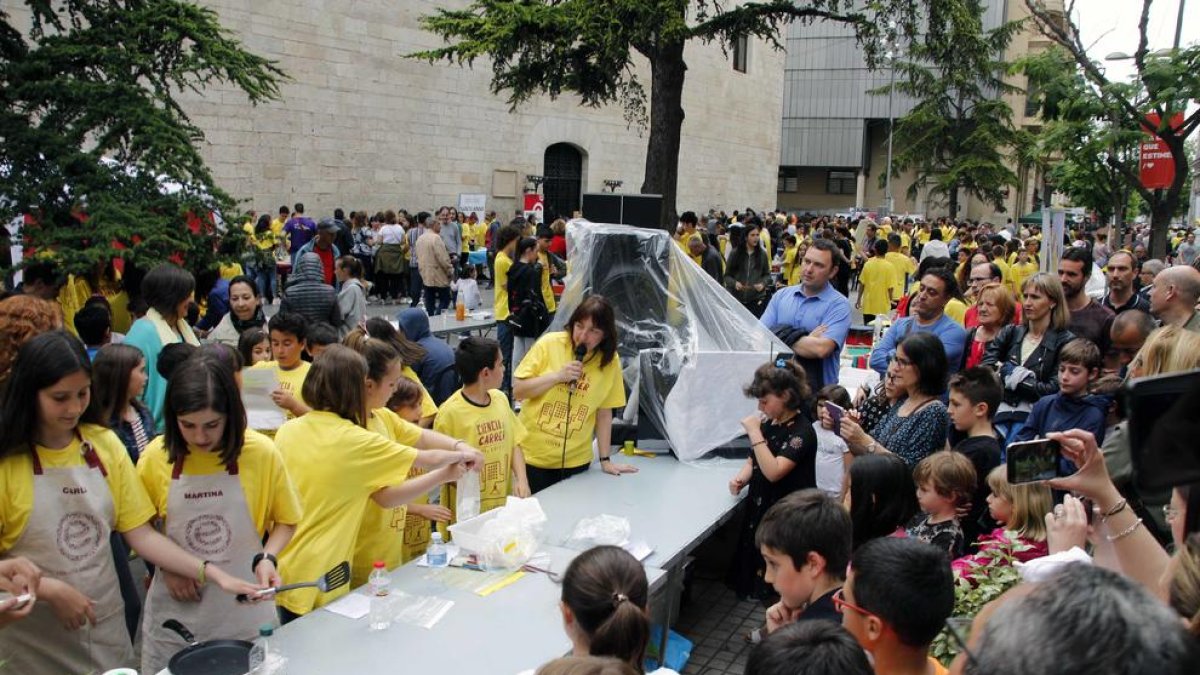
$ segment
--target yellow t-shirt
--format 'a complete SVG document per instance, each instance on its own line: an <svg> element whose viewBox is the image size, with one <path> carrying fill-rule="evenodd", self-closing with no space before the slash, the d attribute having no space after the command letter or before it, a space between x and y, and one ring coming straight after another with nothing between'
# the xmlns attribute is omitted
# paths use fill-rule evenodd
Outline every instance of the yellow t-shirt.
<svg viewBox="0 0 1200 675"><path fill-rule="evenodd" d="M271 221L270 226L271 232L275 235L276 239L282 235L286 222L287 218L276 218Z"/></svg>
<svg viewBox="0 0 1200 675"><path fill-rule="evenodd" d="M358 530L372 494L383 487L400 484L405 480L418 452L414 448L402 445L327 411L314 411L283 424L274 438L301 499L304 515L291 542L281 555L279 569L286 584L317 579L340 562L352 559ZM296 614L304 614L348 592L349 585L322 595L315 589L304 589L281 594L276 603Z"/></svg>
<svg viewBox="0 0 1200 675"><path fill-rule="evenodd" d="M892 288L892 297L899 297L899 290L895 285L895 268L883 258L873 257L867 260L860 274L860 282L863 288L862 295L862 313L867 314L886 314L891 308L888 291Z"/></svg>
<svg viewBox="0 0 1200 675"><path fill-rule="evenodd" d="M1023 263L1013 263L1011 267L1013 282L1018 301L1023 299L1023 287L1026 281L1032 276L1038 272L1039 267L1037 263L1031 261Z"/></svg>
<svg viewBox="0 0 1200 675"><path fill-rule="evenodd" d="M767 252L770 257L772 251L769 231L766 227L760 228L760 234L761 246Z"/></svg>
<svg viewBox="0 0 1200 675"><path fill-rule="evenodd" d="M1016 291L1013 287L1013 278L1011 268L1004 260L998 258L992 261L1001 271L1001 283L1012 291L1015 296Z"/></svg>
<svg viewBox="0 0 1200 675"><path fill-rule="evenodd" d="M231 280L238 276L244 274L243 268L240 263L232 262L234 263L222 264L219 267L219 272L220 278L227 280Z"/></svg>
<svg viewBox="0 0 1200 675"><path fill-rule="evenodd" d="M914 275L917 269L911 258L899 252L891 251L885 255L885 260L893 267L894 279L894 288L901 289L906 287L905 280L907 276Z"/></svg>
<svg viewBox="0 0 1200 675"><path fill-rule="evenodd" d="M243 448L238 460L238 478L245 496L251 519L261 537L272 523L295 525L301 521L302 512L299 497L284 466L282 458L271 439L253 430L246 430ZM137 466L137 472L154 506L159 518L166 518L169 488L172 482L173 464L169 463L163 435L152 441L141 454ZM201 451L190 448L183 465L183 473L190 475L209 475L227 471L218 453Z"/></svg>
<svg viewBox="0 0 1200 675"><path fill-rule="evenodd" d="M551 285L551 265L548 252L539 252L537 256L542 267L541 292L548 311L552 313L556 311L556 302Z"/></svg>
<svg viewBox="0 0 1200 675"><path fill-rule="evenodd" d="M506 396L499 390L488 391L490 401L485 407L468 400L460 389L441 405L434 430L465 442L478 449L486 456L480 476L481 513L504 505L511 487L512 458L515 448L523 444L528 434L523 423L513 412ZM443 485L441 503L454 511L456 502L455 486Z"/></svg>
<svg viewBox="0 0 1200 675"><path fill-rule="evenodd" d="M599 354L593 354L585 360L582 374L570 403L568 426L568 384L556 384L540 396L524 401L519 417L529 434L522 446L527 464L541 468L558 468L562 462L564 426L568 429L565 466L571 468L589 464L592 457L592 442L598 410L618 408L626 403L619 355L615 355L609 365L601 367ZM514 378L526 379L559 371L575 358L567 332L552 332L542 336L526 355L515 371Z"/></svg>
<svg viewBox="0 0 1200 675"><path fill-rule="evenodd" d="M436 416L439 409L429 393L419 379L418 375L409 366L405 365L402 369L402 375L420 386L422 394L420 403L422 419Z"/></svg>
<svg viewBox="0 0 1200 675"><path fill-rule="evenodd" d="M77 336L77 332L74 323L74 317L83 307L92 294L92 289L86 278L68 275L66 283L61 287L57 300L62 310L64 327L73 334Z"/></svg>
<svg viewBox="0 0 1200 675"><path fill-rule="evenodd" d="M961 326L963 326L967 309L967 305L956 298L950 298L944 308L944 314L952 319Z"/></svg>
<svg viewBox="0 0 1200 675"><path fill-rule="evenodd" d="M901 248L905 249L912 250L911 245L911 238L909 234L901 230L898 234L901 240Z"/></svg>
<svg viewBox="0 0 1200 675"><path fill-rule="evenodd" d="M147 523L155 514L154 508L135 472L135 468L122 442L113 432L97 425L81 424L78 430L83 439L91 443L107 473L106 479L112 495L115 513L115 522L111 524L116 531L126 532ZM7 552L17 543L26 528L33 508L34 488L33 459L29 452L21 451L0 459L0 554ZM80 442L77 438L69 445L59 451L37 446L36 451L44 468L66 468L87 465L82 455Z"/></svg>
<svg viewBox="0 0 1200 675"><path fill-rule="evenodd" d="M299 402L306 405L302 395L303 384L311 367L311 363L302 360L297 367L287 370L281 368L276 360L257 363L251 367L256 369L273 368L279 381L280 389L289 393ZM296 417L291 411L285 410L286 418L290 420Z"/></svg>
<svg viewBox="0 0 1200 675"><path fill-rule="evenodd" d="M358 587L366 583L375 561L383 561L389 571L408 561L404 556L404 534L407 512L407 505L385 509L369 499L356 538L352 563L352 587ZM415 446L421 438L421 428L406 421L390 410L382 408L373 411L366 427L370 430L401 445ZM410 470L409 477L414 475ZM429 527L426 521L427 532Z"/></svg>
<svg viewBox="0 0 1200 675"><path fill-rule="evenodd" d="M494 264L495 283L494 288L494 317L497 322L507 320L510 314L508 288L508 273L513 264L512 259L503 251L498 251L495 257Z"/></svg>
<svg viewBox="0 0 1200 675"><path fill-rule="evenodd" d="M783 250L783 259L782 270L784 282L787 286L793 286L799 283L801 268L800 260L797 260L798 247L790 247Z"/></svg>
<svg viewBox="0 0 1200 675"><path fill-rule="evenodd" d="M921 229L917 231L917 241L922 245L927 244L930 240L932 232Z"/></svg>

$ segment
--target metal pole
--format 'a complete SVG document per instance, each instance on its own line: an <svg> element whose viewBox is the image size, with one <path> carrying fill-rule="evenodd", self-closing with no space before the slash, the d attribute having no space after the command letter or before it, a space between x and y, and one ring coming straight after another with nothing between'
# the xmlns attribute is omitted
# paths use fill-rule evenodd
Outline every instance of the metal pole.
<svg viewBox="0 0 1200 675"><path fill-rule="evenodd" d="M888 104L888 122L887 167L885 186L885 199L889 217L894 211L892 187L893 137L894 124L893 109L895 74L895 55L890 53L890 80Z"/></svg>
<svg viewBox="0 0 1200 675"><path fill-rule="evenodd" d="M1179 0L1178 7L1177 22L1175 34L1173 50L1178 51L1180 46L1182 26L1184 17L1185 0Z"/></svg>

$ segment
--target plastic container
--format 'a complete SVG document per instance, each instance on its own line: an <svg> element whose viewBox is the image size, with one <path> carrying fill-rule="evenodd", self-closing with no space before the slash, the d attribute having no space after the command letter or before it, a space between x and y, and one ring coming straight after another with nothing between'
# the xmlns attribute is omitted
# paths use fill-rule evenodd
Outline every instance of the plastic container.
<svg viewBox="0 0 1200 675"><path fill-rule="evenodd" d="M488 542L481 537L481 532L486 524L500 515L501 509L492 509L473 518L462 520L448 527L453 540L463 551L480 554L486 550Z"/></svg>
<svg viewBox="0 0 1200 675"><path fill-rule="evenodd" d="M368 580L371 591L369 613L369 629L373 631L379 631L387 629L390 625L391 619L389 608L389 597L391 579L387 572L385 565L382 561L376 561Z"/></svg>
<svg viewBox="0 0 1200 675"><path fill-rule="evenodd" d="M259 629L259 637L254 641L249 654L249 675L256 675L265 674L271 661L271 655L268 643L268 639L273 635L273 626L270 624L262 624Z"/></svg>
<svg viewBox="0 0 1200 675"><path fill-rule="evenodd" d="M460 292L456 302L455 316L457 321L461 322L465 320L466 316L466 308L463 296Z"/></svg>
<svg viewBox="0 0 1200 675"><path fill-rule="evenodd" d="M437 568L443 567L447 567L449 563L446 547L442 540L442 536L440 532L434 531L431 537L431 541L426 552L426 560L429 566Z"/></svg>

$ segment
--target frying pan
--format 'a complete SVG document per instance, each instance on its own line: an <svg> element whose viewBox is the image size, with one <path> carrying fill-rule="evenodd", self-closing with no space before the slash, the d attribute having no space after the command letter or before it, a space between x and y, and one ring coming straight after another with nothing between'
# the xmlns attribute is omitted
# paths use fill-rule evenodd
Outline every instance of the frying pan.
<svg viewBox="0 0 1200 675"><path fill-rule="evenodd" d="M221 639L197 642L195 636L176 619L168 619L161 625L167 629L173 631L189 643L187 647L172 656L168 664L168 670L171 675L245 675L249 669L249 653L253 644L244 640Z"/></svg>

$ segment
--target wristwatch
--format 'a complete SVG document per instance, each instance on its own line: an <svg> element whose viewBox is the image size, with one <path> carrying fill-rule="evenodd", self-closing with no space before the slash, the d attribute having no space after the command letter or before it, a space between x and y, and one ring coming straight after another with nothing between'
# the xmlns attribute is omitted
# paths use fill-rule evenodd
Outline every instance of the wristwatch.
<svg viewBox="0 0 1200 675"><path fill-rule="evenodd" d="M876 454L877 443L873 440L867 447L867 454Z"/></svg>
<svg viewBox="0 0 1200 675"><path fill-rule="evenodd" d="M602 457L598 459L600 463L609 462L611 461L611 457Z"/></svg>

